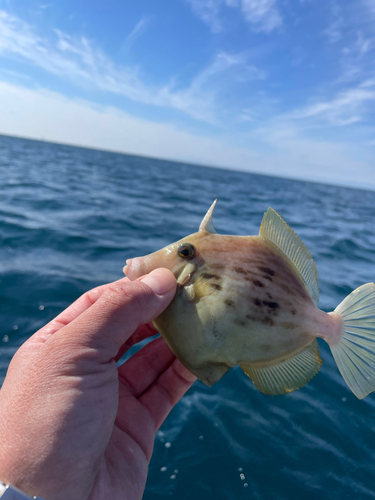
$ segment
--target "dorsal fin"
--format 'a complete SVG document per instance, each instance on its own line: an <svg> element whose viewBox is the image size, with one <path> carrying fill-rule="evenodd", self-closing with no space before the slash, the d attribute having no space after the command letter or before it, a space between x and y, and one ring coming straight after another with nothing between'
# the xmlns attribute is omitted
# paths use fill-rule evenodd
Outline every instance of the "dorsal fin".
<svg viewBox="0 0 375 500"><path fill-rule="evenodd" d="M199 228L199 231L207 231L211 233L216 233L216 232L213 225L213 213L217 200L218 199L216 199L211 206L202 221Z"/></svg>
<svg viewBox="0 0 375 500"><path fill-rule="evenodd" d="M244 362L238 363L244 372L248 375L259 390L268 395L279 395L291 392L301 387L311 380L318 372L322 363L319 353L317 340L315 339L297 353L291 357L263 365L259 363L248 363Z"/></svg>
<svg viewBox="0 0 375 500"><path fill-rule="evenodd" d="M264 215L261 224L259 234L276 245L290 261L298 271L302 278L311 297L316 305L319 301L319 288L317 278L317 270L310 252L298 236L280 216L275 210L270 207Z"/></svg>

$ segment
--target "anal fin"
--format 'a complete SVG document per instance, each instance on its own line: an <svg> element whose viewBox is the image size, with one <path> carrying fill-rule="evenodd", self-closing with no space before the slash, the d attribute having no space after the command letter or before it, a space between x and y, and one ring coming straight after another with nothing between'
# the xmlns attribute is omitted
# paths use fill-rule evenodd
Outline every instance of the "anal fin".
<svg viewBox="0 0 375 500"><path fill-rule="evenodd" d="M269 395L279 395L291 392L301 387L311 380L319 372L322 362L319 353L317 340L315 339L304 348L292 357L280 361L275 359L275 363L248 363L244 362L238 363L244 372L249 376L257 388L262 392Z"/></svg>

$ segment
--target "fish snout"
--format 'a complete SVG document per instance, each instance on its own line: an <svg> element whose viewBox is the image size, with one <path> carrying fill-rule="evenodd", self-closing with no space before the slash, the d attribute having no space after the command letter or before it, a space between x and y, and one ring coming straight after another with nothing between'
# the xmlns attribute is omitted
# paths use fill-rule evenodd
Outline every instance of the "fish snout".
<svg viewBox="0 0 375 500"><path fill-rule="evenodd" d="M130 259L126 260L126 266L124 266L123 271L126 276L132 281L137 279L145 274L147 274L147 270L146 270L144 265L143 264L143 259L141 258L132 258L134 259Z"/></svg>
<svg viewBox="0 0 375 500"><path fill-rule="evenodd" d="M126 265L123 270L127 277L132 281L137 279L149 273L155 269L163 267L169 269L176 275L176 266L178 271L180 265L184 263L183 259L177 257L174 245L170 245L170 246L153 253L140 257L133 258L126 261Z"/></svg>

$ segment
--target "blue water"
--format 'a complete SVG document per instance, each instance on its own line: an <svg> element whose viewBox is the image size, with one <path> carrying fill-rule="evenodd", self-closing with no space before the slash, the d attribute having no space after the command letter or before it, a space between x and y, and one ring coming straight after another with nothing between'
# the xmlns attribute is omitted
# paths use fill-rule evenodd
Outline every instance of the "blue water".
<svg viewBox="0 0 375 500"><path fill-rule="evenodd" d="M200 221L214 199L219 199L214 218L217 232L237 234L257 234L264 211L271 205L285 218L308 246L317 264L321 294L320 308L330 311L353 289L364 283L375 280L375 192L199 167L191 165L31 141L0 136L0 378L4 377L9 360L21 343L85 291L99 284L120 278L126 258L146 254L197 230ZM204 499L226 500L339 499L375 499L375 394L359 402L351 393L340 376L327 346L321 341L320 350L324 365L319 374L299 391L281 397L268 397L259 392L239 368L235 368L210 389L198 381L172 412L158 433L144 500L155 500L170 496L179 500Z"/></svg>

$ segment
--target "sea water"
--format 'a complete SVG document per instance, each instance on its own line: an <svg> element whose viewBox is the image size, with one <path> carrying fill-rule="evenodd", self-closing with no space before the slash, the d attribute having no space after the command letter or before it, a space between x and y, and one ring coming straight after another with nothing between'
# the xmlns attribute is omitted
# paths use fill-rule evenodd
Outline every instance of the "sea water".
<svg viewBox="0 0 375 500"><path fill-rule="evenodd" d="M219 198L213 221L218 232L238 235L257 234L263 214L270 205L292 226L310 250L316 262L321 293L320 308L330 312L354 289L364 283L375 280L375 192L195 166L186 164L0 136L0 379L4 378L9 361L16 350L29 336L53 318L84 292L97 285L121 278L126 258L147 254L196 231L202 218L214 199ZM375 499L375 393L360 401L350 392L338 371L326 343L319 344L323 363L320 373L302 389L284 396L270 397L260 393L239 367L232 369L211 389L197 381L171 412L157 435L144 499L214 500L316 500Z"/></svg>

